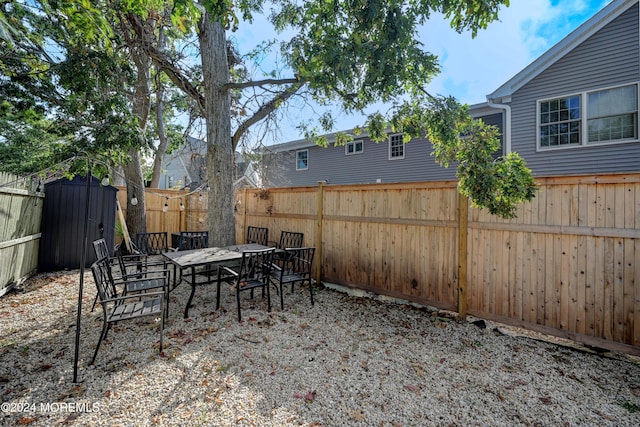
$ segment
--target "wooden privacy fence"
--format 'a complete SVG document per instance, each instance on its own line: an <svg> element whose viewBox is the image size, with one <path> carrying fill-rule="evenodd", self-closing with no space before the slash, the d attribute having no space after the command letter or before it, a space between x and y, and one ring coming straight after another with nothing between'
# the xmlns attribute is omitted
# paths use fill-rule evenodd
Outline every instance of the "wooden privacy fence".
<svg viewBox="0 0 640 427"><path fill-rule="evenodd" d="M20 283L37 270L40 234L40 224L42 213L42 193L36 194L37 183L8 174L0 172L0 296L5 294L14 286Z"/></svg>
<svg viewBox="0 0 640 427"><path fill-rule="evenodd" d="M242 242L247 225L269 227L270 240L278 240L281 229L305 232L305 245L317 247L317 263L322 280L509 324L605 348L640 354L640 174L627 175L583 176L538 179L539 190L534 201L519 206L517 219L505 220L469 207L465 198L458 195L455 182L433 182L285 188L262 190L243 190L236 195L237 240Z"/></svg>
<svg viewBox="0 0 640 427"><path fill-rule="evenodd" d="M147 223L147 232L168 232L170 240L172 233L182 231L202 231L207 230L207 192L201 192L192 193L188 190L166 190L151 188L145 188L145 196ZM127 198L126 187L118 186L117 198L126 218ZM167 206L165 212L165 203Z"/></svg>

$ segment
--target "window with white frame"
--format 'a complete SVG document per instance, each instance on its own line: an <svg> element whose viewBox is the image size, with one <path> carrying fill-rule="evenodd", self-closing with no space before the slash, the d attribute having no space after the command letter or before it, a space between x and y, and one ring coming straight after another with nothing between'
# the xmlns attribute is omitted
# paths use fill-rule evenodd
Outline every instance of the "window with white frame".
<svg viewBox="0 0 640 427"><path fill-rule="evenodd" d="M345 143L345 154L348 155L358 154L363 153L364 145L363 141L361 140L356 140L358 141L353 141Z"/></svg>
<svg viewBox="0 0 640 427"><path fill-rule="evenodd" d="M389 160L399 159L403 159L405 154L404 153L404 143L402 134L394 134L389 136Z"/></svg>
<svg viewBox="0 0 640 427"><path fill-rule="evenodd" d="M635 84L571 95L564 97L538 101L538 149L545 149L619 142L633 141L638 139L638 86Z"/></svg>
<svg viewBox="0 0 640 427"><path fill-rule="evenodd" d="M307 170L308 168L308 150L304 149L306 150L300 150L296 152L296 170Z"/></svg>

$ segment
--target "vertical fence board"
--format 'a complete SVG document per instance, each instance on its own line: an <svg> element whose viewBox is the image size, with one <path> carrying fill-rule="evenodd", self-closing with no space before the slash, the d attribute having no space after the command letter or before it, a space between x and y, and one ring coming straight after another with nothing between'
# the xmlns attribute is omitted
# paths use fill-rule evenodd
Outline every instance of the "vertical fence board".
<svg viewBox="0 0 640 427"><path fill-rule="evenodd" d="M9 291L12 287L26 279L37 270L40 236L40 223L42 216L42 194L35 194L37 184L31 180L0 172L0 296Z"/></svg>
<svg viewBox="0 0 640 427"><path fill-rule="evenodd" d="M547 266L546 257L545 235L536 232L536 250L535 271L536 283L535 283L537 294L537 302L536 325L546 325L545 312L546 306L545 279Z"/></svg>
<svg viewBox="0 0 640 427"><path fill-rule="evenodd" d="M635 343L635 345L639 345L640 341L640 268L634 268L633 275L633 279L634 289L630 296L633 300L633 304L631 304L631 313L628 313L632 320L633 324L633 337L630 343ZM640 266L640 241L636 239L634 242L634 249L635 251L633 260L634 266ZM636 196L636 201L638 200Z"/></svg>
<svg viewBox="0 0 640 427"><path fill-rule="evenodd" d="M575 294L575 307L573 311L575 319L575 325L573 329L580 334L587 334L586 316L588 312L588 308L586 304L586 295L588 287L586 276L587 264L587 254L588 238L585 236L578 236L577 241L576 258L574 272L574 278L575 282L572 287Z"/></svg>

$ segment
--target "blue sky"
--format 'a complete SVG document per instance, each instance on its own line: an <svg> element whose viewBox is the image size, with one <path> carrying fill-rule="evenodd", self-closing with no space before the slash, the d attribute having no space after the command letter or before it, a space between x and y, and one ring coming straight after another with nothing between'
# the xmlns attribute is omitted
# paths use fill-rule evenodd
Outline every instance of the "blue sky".
<svg viewBox="0 0 640 427"><path fill-rule="evenodd" d="M427 88L430 93L453 96L463 103L474 104L486 101L486 96L504 83L608 4L612 0L511 0L511 5L501 11L499 21L490 24L487 30L480 31L474 40L469 33L457 34L441 16L434 14L420 32L420 39L427 50L439 56L442 71ZM297 123L308 118L312 110L323 111L314 106L296 106L288 109L288 113L281 123L281 132L270 143L284 142L303 138L295 127ZM234 36L243 47L264 39L266 24L257 19L252 26L242 26ZM336 130L347 130L363 123L363 116L346 116L342 115L336 124Z"/></svg>
<svg viewBox="0 0 640 427"><path fill-rule="evenodd" d="M448 28L448 24L442 20L432 20L423 31L425 44L431 51L439 56L441 64L441 74L430 84L430 91L444 95L452 95L462 102L472 104L486 101L486 94L491 93L604 7L610 1L596 0L512 0L510 6L500 12L500 22L493 22L486 30L479 32L476 38L472 39L470 34L458 34Z"/></svg>

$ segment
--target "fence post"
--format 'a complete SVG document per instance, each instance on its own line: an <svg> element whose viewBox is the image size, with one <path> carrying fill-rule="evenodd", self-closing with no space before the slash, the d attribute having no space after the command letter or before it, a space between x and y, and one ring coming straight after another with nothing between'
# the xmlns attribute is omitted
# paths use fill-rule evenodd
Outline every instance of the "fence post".
<svg viewBox="0 0 640 427"><path fill-rule="evenodd" d="M460 193L458 195L458 254L458 315L461 320L465 320L467 315L467 250L468 228L468 198L464 195Z"/></svg>
<svg viewBox="0 0 640 427"><path fill-rule="evenodd" d="M179 211L180 219L179 221L183 230L192 230L189 227L189 211L190 207L189 200L190 198L186 195L190 193L190 188L186 187L183 191L183 193L180 198L180 203L183 209Z"/></svg>
<svg viewBox="0 0 640 427"><path fill-rule="evenodd" d="M322 276L323 249L322 242L322 233L323 213L324 181L318 181L318 197L317 220L316 252L316 258L317 262L316 267L316 284L320 284Z"/></svg>
<svg viewBox="0 0 640 427"><path fill-rule="evenodd" d="M242 238L241 243L246 243L247 223L247 190L246 186L243 190L243 197L242 204L243 208L242 221Z"/></svg>

